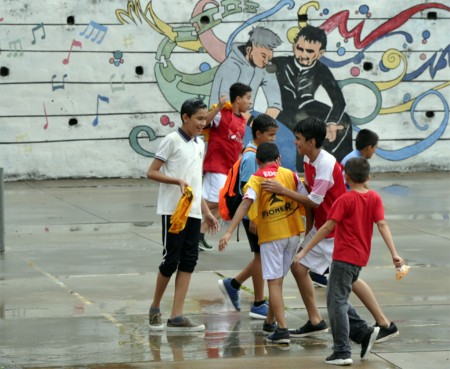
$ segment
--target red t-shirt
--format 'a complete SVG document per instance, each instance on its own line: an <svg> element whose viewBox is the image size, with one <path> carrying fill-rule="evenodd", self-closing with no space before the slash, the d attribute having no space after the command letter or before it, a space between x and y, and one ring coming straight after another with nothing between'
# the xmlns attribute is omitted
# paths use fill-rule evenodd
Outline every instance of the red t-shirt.
<svg viewBox="0 0 450 369"><path fill-rule="evenodd" d="M333 260L341 261L353 264L362 267L367 265L369 259L371 248L371 242L374 224L384 219L384 210L381 198L375 191L370 190L365 193L361 193L354 191L349 191L338 198L334 203L331 208L327 218L337 222L334 232L334 243Z"/></svg>
<svg viewBox="0 0 450 369"><path fill-rule="evenodd" d="M226 175L231 168L238 159L243 147L243 141L246 125L245 117L236 115L231 109L223 109L219 112L221 113L221 118L217 127L211 127L208 142L206 155L204 161L203 168L204 172L221 173Z"/></svg>

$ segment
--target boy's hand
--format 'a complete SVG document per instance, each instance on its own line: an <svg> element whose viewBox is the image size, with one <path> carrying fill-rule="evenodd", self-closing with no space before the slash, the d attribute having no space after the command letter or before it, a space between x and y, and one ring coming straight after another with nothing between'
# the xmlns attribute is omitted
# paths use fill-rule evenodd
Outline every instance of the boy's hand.
<svg viewBox="0 0 450 369"><path fill-rule="evenodd" d="M251 221L250 220L249 227L249 231L254 234L257 235L257 227L256 223L255 223Z"/></svg>
<svg viewBox="0 0 450 369"><path fill-rule="evenodd" d="M275 180L266 180L261 183L261 187L265 190L272 193L278 194L282 194L284 188L280 183Z"/></svg>
<svg viewBox="0 0 450 369"><path fill-rule="evenodd" d="M404 260L398 255L393 255L393 262L396 268L398 268L405 264Z"/></svg>
<svg viewBox="0 0 450 369"><path fill-rule="evenodd" d="M329 142L334 142L336 139L337 131L339 130L343 130L345 127L342 125L338 125L335 123L327 123L326 128L326 140L327 138Z"/></svg>
<svg viewBox="0 0 450 369"><path fill-rule="evenodd" d="M186 193L185 192L186 187L190 186L189 185L185 180L181 179L179 181L179 186L182 194Z"/></svg>
<svg viewBox="0 0 450 369"><path fill-rule="evenodd" d="M303 249L299 251L295 256L293 262L298 264L300 261L306 254Z"/></svg>
<svg viewBox="0 0 450 369"><path fill-rule="evenodd" d="M219 109L222 109L225 104L227 101L227 95L223 94L220 97L218 104Z"/></svg>
<svg viewBox="0 0 450 369"><path fill-rule="evenodd" d="M212 234L213 235L216 233L220 230L220 224L218 220L214 216L210 211L209 213L205 215L205 220L208 226L208 233Z"/></svg>
<svg viewBox="0 0 450 369"><path fill-rule="evenodd" d="M227 232L226 232L223 237L219 240L219 251L224 251L226 247L231 236L232 235Z"/></svg>

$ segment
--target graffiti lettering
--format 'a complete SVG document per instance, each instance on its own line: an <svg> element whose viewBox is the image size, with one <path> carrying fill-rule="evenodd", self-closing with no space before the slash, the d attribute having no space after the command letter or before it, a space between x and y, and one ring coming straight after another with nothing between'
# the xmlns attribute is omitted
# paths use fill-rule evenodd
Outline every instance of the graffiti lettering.
<svg viewBox="0 0 450 369"><path fill-rule="evenodd" d="M201 12L192 16L189 22L194 26L196 30L198 35L200 35L208 30L209 30L221 23L221 19L214 19L214 15L219 12L218 8L210 8Z"/></svg>
<svg viewBox="0 0 450 369"><path fill-rule="evenodd" d="M181 26L179 27L174 27L173 30L176 33L175 40L178 44L178 42L192 41L196 41L198 38L195 32L195 27L191 26Z"/></svg>

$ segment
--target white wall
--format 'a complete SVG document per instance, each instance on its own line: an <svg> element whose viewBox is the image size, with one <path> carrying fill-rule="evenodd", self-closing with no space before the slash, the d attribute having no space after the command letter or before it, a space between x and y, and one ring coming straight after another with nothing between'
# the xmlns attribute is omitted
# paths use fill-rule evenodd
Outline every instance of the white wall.
<svg viewBox="0 0 450 369"><path fill-rule="evenodd" d="M32 1L0 0L0 97L0 162L6 180L81 177L143 177L161 138L178 127L179 117L177 110L184 99L191 96L200 96L208 100L215 67L224 59L224 46L233 34L235 41L245 42L252 27L262 25L275 31L284 42L275 49L275 55L292 55L292 47L287 38L287 30L298 26L297 12L305 2L284 0L280 1L145 0L137 1L113 0L54 0ZM343 90L349 116L362 119L354 125L354 137L358 128L370 128L380 135L379 150L371 162L374 171L450 170L449 130L450 72L449 20L450 12L447 1L432 3L421 1L382 0L374 2L323 0L306 10L310 25L320 26L335 16L337 26L328 33L327 59L336 62L343 62L363 52L362 61L329 68L339 82L355 77ZM199 29L191 14L199 14L202 8L208 17L210 30ZM261 111L266 109L264 95L258 92L255 109ZM116 65L109 63L115 50L121 50L123 62ZM362 27L360 37L343 34L358 25ZM316 98L330 104L325 93L319 91ZM373 69L364 71L364 63L372 63ZM64 62L74 41L69 63ZM66 24L70 15L75 18L74 25ZM136 73L138 67L144 68L142 76ZM346 10L350 19L340 18ZM421 11L413 11L417 5L423 5ZM383 55L385 67L379 67ZM192 41L181 39L188 34Z"/></svg>

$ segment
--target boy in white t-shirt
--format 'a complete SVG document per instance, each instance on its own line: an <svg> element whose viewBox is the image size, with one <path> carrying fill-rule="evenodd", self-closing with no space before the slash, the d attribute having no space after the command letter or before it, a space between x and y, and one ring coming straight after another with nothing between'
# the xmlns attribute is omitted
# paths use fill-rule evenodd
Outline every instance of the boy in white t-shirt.
<svg viewBox="0 0 450 369"><path fill-rule="evenodd" d="M206 327L202 324L198 325L191 323L189 319L183 316L184 303L191 277L198 259L198 245L200 234L200 227L203 215L211 232L217 231L219 227L218 221L212 214L202 196L202 169L204 154L204 142L198 137L206 123L207 112L207 106L202 100L195 98L184 101L180 113L182 121L182 125L178 130L167 135L161 142L147 173L147 177L160 183L157 211L162 217L163 259L159 267L154 294L149 313L149 330L158 331L162 330L164 326L161 319L160 304L165 291L172 275L176 272L176 279L174 296L171 314L167 322L167 331L203 331ZM177 207L179 199L185 192L187 186L192 187L193 195L191 208L184 229L177 233L170 232L171 222L171 217Z"/></svg>

